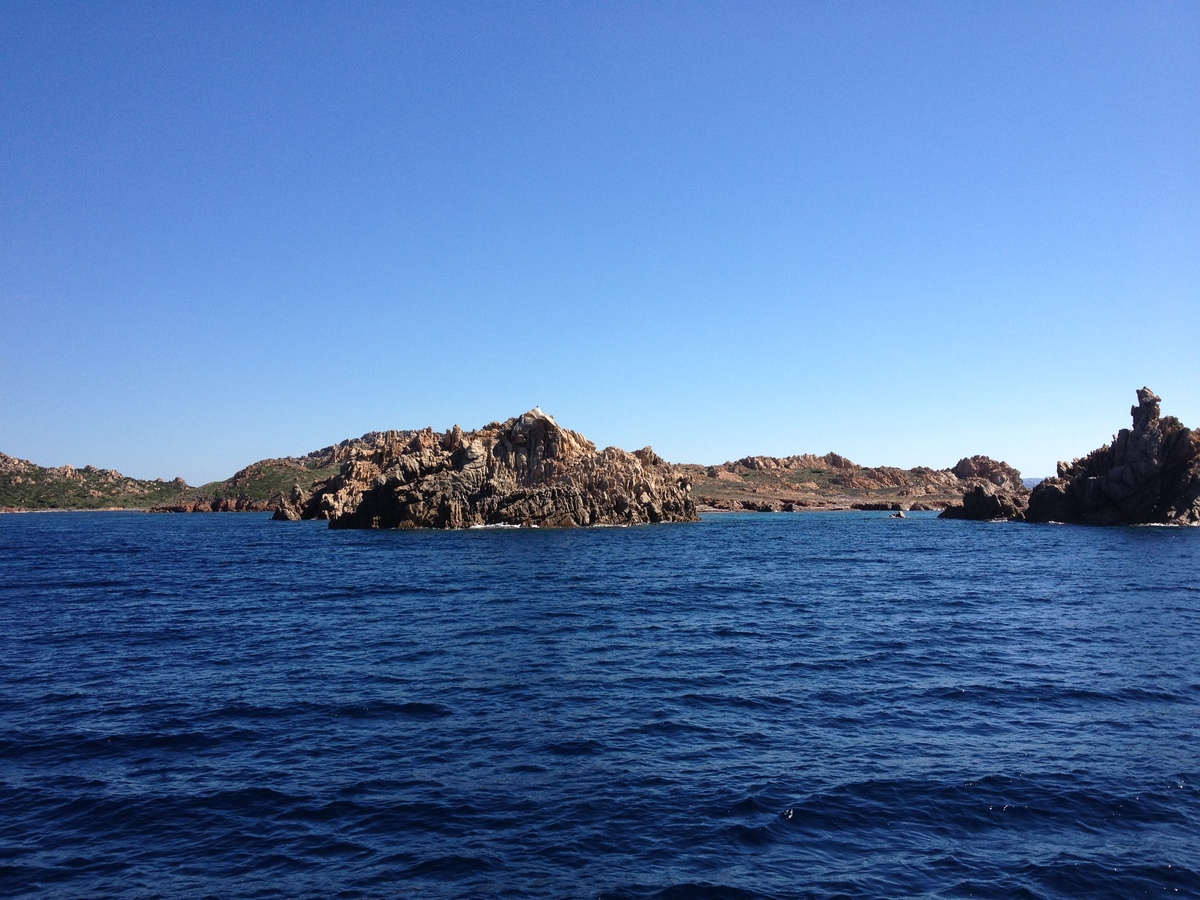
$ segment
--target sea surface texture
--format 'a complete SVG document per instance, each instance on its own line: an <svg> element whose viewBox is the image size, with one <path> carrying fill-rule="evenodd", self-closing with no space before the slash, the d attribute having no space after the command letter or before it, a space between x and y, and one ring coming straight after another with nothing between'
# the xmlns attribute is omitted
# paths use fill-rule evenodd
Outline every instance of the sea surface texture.
<svg viewBox="0 0 1200 900"><path fill-rule="evenodd" d="M452 533L328 531L322 522L278 523L258 514L171 516L81 512L0 516L0 897L590 897L595 898L1200 897L1200 529L1099 529L888 518L880 513L722 515L694 525L588 530L491 529Z"/></svg>

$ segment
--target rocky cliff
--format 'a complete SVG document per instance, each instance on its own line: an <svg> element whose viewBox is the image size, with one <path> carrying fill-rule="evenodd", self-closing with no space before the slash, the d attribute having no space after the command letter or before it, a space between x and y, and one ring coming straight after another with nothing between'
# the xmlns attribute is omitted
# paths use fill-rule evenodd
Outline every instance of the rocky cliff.
<svg viewBox="0 0 1200 900"><path fill-rule="evenodd" d="M1032 490L1025 518L1032 522L1057 522L1099 525L1126 524L1161 524L1200 525L1200 433L1189 429L1173 416L1161 416L1160 399L1146 386L1137 392L1138 404L1131 409L1133 429L1122 429L1110 443L1071 463L1059 462L1057 477L1043 481Z"/></svg>
<svg viewBox="0 0 1200 900"><path fill-rule="evenodd" d="M628 524L697 520L688 477L647 448L632 453L611 447L601 451L581 435L560 427L552 417L535 408L526 414L467 433L456 427L440 435L429 428L418 432L383 432L374 441L349 448L337 475L306 490L298 485L281 501L276 519L328 519L334 528L462 528L481 525L569 526Z"/></svg>

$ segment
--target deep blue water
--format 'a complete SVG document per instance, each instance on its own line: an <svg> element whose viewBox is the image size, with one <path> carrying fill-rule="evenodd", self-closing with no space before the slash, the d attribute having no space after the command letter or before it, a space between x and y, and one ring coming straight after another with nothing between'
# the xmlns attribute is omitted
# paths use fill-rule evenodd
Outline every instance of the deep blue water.
<svg viewBox="0 0 1200 900"><path fill-rule="evenodd" d="M0 516L0 895L239 897L1200 897L1200 529L1097 529L892 519L878 513L725 515L694 525L592 530L494 530L445 533L327 531L323 523L276 523L256 514L171 516L78 513Z"/></svg>

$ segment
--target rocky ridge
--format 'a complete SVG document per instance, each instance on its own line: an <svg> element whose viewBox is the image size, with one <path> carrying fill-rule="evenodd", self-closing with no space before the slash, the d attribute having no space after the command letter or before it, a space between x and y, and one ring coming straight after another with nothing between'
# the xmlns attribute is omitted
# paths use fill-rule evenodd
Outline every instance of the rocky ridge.
<svg viewBox="0 0 1200 900"><path fill-rule="evenodd" d="M338 474L306 490L298 484L280 503L277 519L327 519L333 528L460 528L491 525L558 526L618 525L697 520L688 477L647 448L632 453L611 447L599 452L584 436L559 426L552 417L536 408L522 415L467 433L457 426L443 434L428 428L417 432L383 432L371 442L349 447Z"/></svg>
<svg viewBox="0 0 1200 900"><path fill-rule="evenodd" d="M1023 518L1031 522L1057 522L1095 525L1146 524L1200 525L1200 433L1187 428L1175 416L1161 416L1161 399L1145 386L1137 392L1138 404L1131 408L1132 428L1122 429L1111 442L1080 459L1059 463L1056 477L1045 480L1033 489Z"/></svg>
<svg viewBox="0 0 1200 900"><path fill-rule="evenodd" d="M174 497L189 488L179 477L172 481L135 479L111 469L102 469L89 465L78 469L70 465L46 467L0 453L0 511L71 509L144 508Z"/></svg>

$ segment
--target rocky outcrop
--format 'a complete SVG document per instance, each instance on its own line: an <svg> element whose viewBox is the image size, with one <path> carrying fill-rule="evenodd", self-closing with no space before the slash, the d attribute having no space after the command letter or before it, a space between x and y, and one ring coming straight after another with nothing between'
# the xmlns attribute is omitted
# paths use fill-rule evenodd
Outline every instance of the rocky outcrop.
<svg viewBox="0 0 1200 900"><path fill-rule="evenodd" d="M1025 486L1020 472L1005 462L994 460L986 456L977 456L961 459L951 470L956 477L963 480L982 479L993 485L1011 491L1019 490Z"/></svg>
<svg viewBox="0 0 1200 900"><path fill-rule="evenodd" d="M976 484L964 493L962 503L947 506L938 518L984 521L1009 519L1016 520L1024 518L1028 495L1024 490L1017 490L1011 487L998 487L990 483Z"/></svg>
<svg viewBox="0 0 1200 900"><path fill-rule="evenodd" d="M725 463L726 468L740 467L754 471L771 471L806 468L842 469L849 470L862 468L850 460L836 453L831 452L822 456L811 454L804 454L782 458L763 456L748 456L731 463Z"/></svg>
<svg viewBox="0 0 1200 900"><path fill-rule="evenodd" d="M1018 520L1023 518L1028 500L1028 491L1025 487L1020 472L1005 462L997 461L985 456L973 456L959 461L951 472L969 485L963 493L961 502L948 504L938 518L983 521L1010 519Z"/></svg>
<svg viewBox="0 0 1200 900"><path fill-rule="evenodd" d="M647 448L632 453L611 447L599 452L584 436L560 427L552 417L536 408L526 414L467 433L457 426L441 435L429 428L415 433L384 432L372 444L349 448L337 475L306 490L297 486L279 501L278 519L327 519L334 528L461 528L490 525L563 526L616 525L697 520L688 477Z"/></svg>
<svg viewBox="0 0 1200 900"><path fill-rule="evenodd" d="M1110 443L1071 463L1059 462L1057 477L1040 482L1030 495L1026 519L1032 522L1058 522L1097 525L1154 524L1200 525L1200 432L1191 431L1173 416L1160 416L1161 399L1145 386L1137 392L1138 404L1131 409L1133 429L1122 429Z"/></svg>

